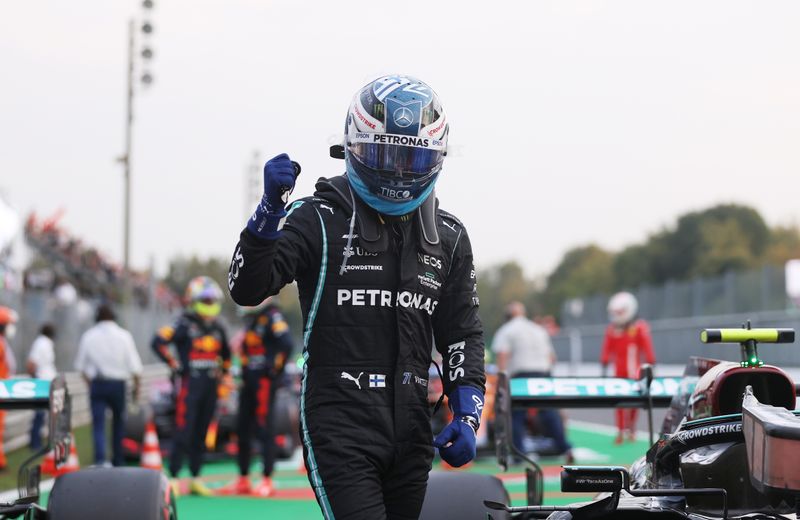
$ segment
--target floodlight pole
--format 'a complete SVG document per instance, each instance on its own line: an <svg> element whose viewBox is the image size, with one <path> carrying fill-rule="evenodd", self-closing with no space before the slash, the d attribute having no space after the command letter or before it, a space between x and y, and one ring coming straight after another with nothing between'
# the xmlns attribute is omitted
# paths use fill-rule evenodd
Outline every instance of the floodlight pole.
<svg viewBox="0 0 800 520"><path fill-rule="evenodd" d="M124 164L124 234L123 261L126 272L130 266L130 223L131 201L131 156L132 134L133 112L133 98L134 94L133 83L134 61L134 20L130 18L129 23L128 73L127 80L127 106L125 132L125 152L121 160Z"/></svg>

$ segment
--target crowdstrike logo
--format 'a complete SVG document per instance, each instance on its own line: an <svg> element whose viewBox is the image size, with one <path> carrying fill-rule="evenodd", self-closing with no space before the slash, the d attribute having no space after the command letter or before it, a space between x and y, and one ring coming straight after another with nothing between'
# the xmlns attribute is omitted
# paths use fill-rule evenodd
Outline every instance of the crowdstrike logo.
<svg viewBox="0 0 800 520"><path fill-rule="evenodd" d="M728 424L709 426L681 432L677 434L679 441L683 443L696 438L723 434L738 433L742 431L742 423L737 423L735 424Z"/></svg>
<svg viewBox="0 0 800 520"><path fill-rule="evenodd" d="M403 291L396 294L390 290L368 289L339 289L337 292L337 306L343 306L392 307L396 306L421 310L426 312L431 316L435 311L438 301L424 295L407 291Z"/></svg>

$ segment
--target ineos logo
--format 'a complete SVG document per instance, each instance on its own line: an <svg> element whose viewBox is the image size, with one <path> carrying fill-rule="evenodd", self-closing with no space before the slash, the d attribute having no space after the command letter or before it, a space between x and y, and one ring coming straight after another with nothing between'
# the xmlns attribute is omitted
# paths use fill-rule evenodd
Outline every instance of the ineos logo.
<svg viewBox="0 0 800 520"><path fill-rule="evenodd" d="M448 375L451 382L456 380L459 377L463 377L465 373L464 369L462 366L465 360L465 355L464 350L466 342L462 341L451 345L448 348L449 360L448 358L449 370Z"/></svg>
<svg viewBox="0 0 800 520"><path fill-rule="evenodd" d="M418 261L423 264L432 266L438 269L442 269L442 263L441 259L425 254L417 253Z"/></svg>

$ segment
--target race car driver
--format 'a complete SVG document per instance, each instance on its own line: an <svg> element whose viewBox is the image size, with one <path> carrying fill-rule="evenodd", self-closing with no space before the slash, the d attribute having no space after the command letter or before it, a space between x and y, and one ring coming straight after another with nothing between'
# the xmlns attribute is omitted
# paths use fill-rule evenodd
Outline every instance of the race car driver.
<svg viewBox="0 0 800 520"><path fill-rule="evenodd" d="M304 318L304 372L301 400L301 434L308 476L325 519L416 519L420 512L433 456L427 397L427 375L434 343L442 355L444 387L454 418L433 441L443 459L453 466L462 466L474 457L476 434L482 412L485 377L483 367L484 345L470 240L461 221L440 209L433 188L443 165L449 127L437 95L428 85L409 76L381 76L356 92L347 114L344 147L331 147L331 156L345 159L346 174L317 182L315 195L294 202L287 211L283 208L299 168L283 153L267 162L264 169L265 193L236 246L229 274L229 289L237 304L254 305L296 279Z"/></svg>
<svg viewBox="0 0 800 520"><path fill-rule="evenodd" d="M186 309L173 326L160 328L151 343L156 354L180 377L175 418L176 432L169 463L169 470L174 480L183 466L184 455L188 454L190 471L192 478L189 488L192 494L207 496L214 494L198 478L202 467L206 434L215 410L220 379L227 374L230 364L230 350L225 330L217 319L221 309L222 293L220 288L210 277L200 276L190 280L185 293ZM173 488L177 489L177 481L173 480Z"/></svg>
<svg viewBox="0 0 800 520"><path fill-rule="evenodd" d="M242 384L240 391L237 424L239 478L226 490L237 494L267 497L272 495L274 490L271 475L274 468L276 446L273 425L275 392L286 361L291 353L293 344L288 324L271 296L258 306L243 308L246 328L241 348ZM253 489L248 477L252 450L251 442L254 428L260 445L263 465L261 482Z"/></svg>
<svg viewBox="0 0 800 520"><path fill-rule="evenodd" d="M604 375L607 371L607 365L613 356L615 364L614 376L625 378L638 378L642 357L650 364L655 364L655 357L649 327L645 321L640 319L635 319L638 308L638 303L634 295L628 292L619 292L611 297L608 305L609 325L606 330L601 352L601 361ZM616 411L616 421L618 432L616 443L620 445L623 441L626 432L630 441L635 440L635 430L637 414L637 410L633 408L625 409L619 407Z"/></svg>

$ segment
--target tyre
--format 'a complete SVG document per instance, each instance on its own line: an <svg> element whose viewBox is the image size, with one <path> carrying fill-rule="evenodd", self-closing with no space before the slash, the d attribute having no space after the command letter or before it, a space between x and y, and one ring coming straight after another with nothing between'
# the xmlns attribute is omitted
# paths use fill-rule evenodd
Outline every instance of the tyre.
<svg viewBox="0 0 800 520"><path fill-rule="evenodd" d="M57 478L49 497L47 519L54 520L178 520L174 497L165 476L159 472L142 468L89 468L84 470L66 474Z"/></svg>
<svg viewBox="0 0 800 520"><path fill-rule="evenodd" d="M146 424L146 419L144 407L130 408L126 411L126 417L124 431L124 439L131 440L130 446L123 442L123 446L124 456L126 461L134 461L139 459L140 455L140 446L143 441Z"/></svg>
<svg viewBox="0 0 800 520"><path fill-rule="evenodd" d="M456 518L460 520L485 520L489 512L495 520L505 520L511 518L509 514L503 511L491 511L484 506L483 501L487 500L509 504L509 496L501 481L492 475L471 474L458 472L439 472L435 471L430 473L427 489L419 520L440 520L444 518Z"/></svg>

